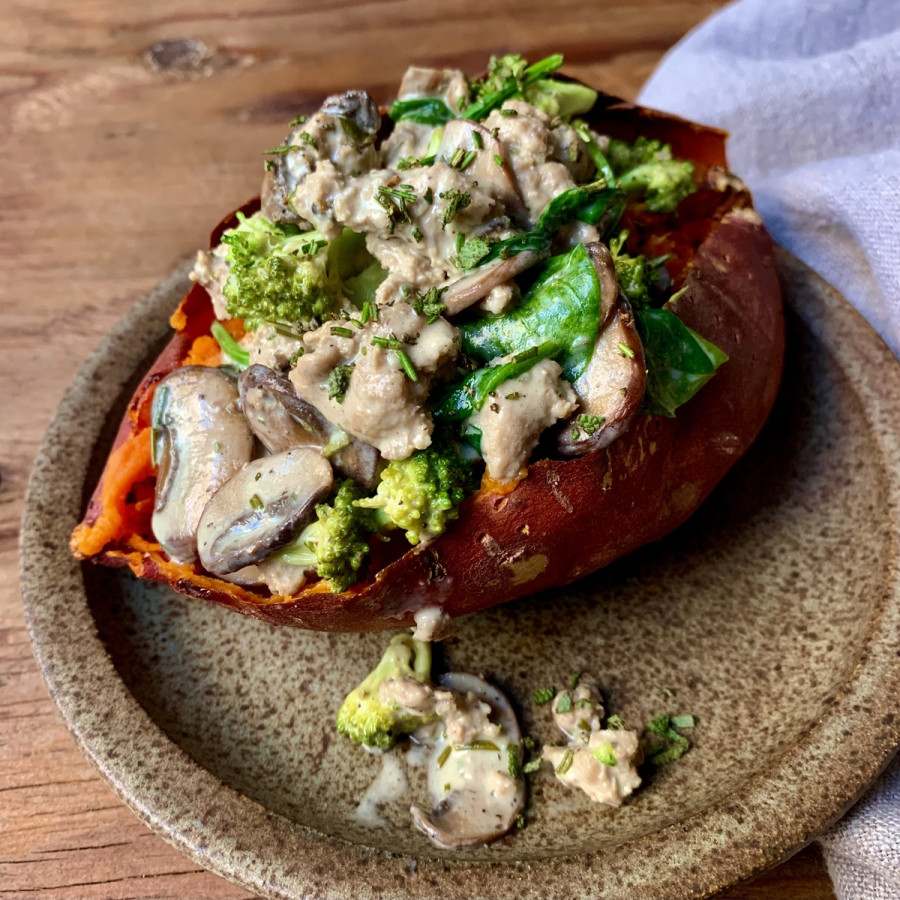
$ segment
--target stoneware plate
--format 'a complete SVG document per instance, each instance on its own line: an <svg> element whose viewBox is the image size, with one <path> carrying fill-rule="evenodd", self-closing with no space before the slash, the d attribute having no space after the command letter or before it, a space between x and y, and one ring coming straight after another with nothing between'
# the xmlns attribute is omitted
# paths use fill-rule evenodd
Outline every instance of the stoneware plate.
<svg viewBox="0 0 900 900"><path fill-rule="evenodd" d="M291 898L530 898L706 896L789 856L844 812L887 763L900 740L900 585L898 565L900 489L900 366L876 335L839 295L798 262L782 253L779 262L789 304L789 346L783 392L764 435L696 516L678 532L572 587L464 619L442 650L441 666L483 674L506 690L519 708L525 730L539 740L555 740L548 710L528 701L536 686L562 685L574 670L591 671L603 685L609 708L636 725L663 711L695 716L691 752L659 772L620 810L598 807L557 783L547 769L532 777L526 827L490 847L454 855L436 850L410 828L407 797L382 809L383 828L366 827L354 818L357 805L381 763L334 733L333 718L342 698L379 659L386 635L330 635L275 628L119 573L73 562L66 544L97 476L128 396L167 334L167 318L185 286L184 270L177 272L128 314L82 370L62 402L40 451L30 485L22 536L24 593L35 650L58 708L89 759L143 821L202 865L264 896Z"/></svg>

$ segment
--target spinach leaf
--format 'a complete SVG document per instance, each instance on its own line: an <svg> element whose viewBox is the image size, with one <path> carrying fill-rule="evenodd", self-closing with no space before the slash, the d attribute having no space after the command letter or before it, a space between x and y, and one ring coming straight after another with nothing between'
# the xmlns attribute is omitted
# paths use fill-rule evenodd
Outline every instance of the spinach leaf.
<svg viewBox="0 0 900 900"><path fill-rule="evenodd" d="M548 250L558 229L576 219L598 227L602 237L616 228L626 204L626 195L616 188L608 187L602 180L594 183L566 190L549 202L539 218L534 230L497 242L479 264L484 265L498 258L506 259L525 251L544 252Z"/></svg>
<svg viewBox="0 0 900 900"><path fill-rule="evenodd" d="M479 369L466 375L463 380L451 388L439 402L434 412L434 419L448 421L462 421L483 407L491 392L497 389L501 383L525 373L538 362L559 352L560 344L553 342L547 342L524 350L504 363Z"/></svg>
<svg viewBox="0 0 900 900"><path fill-rule="evenodd" d="M583 245L578 245L570 252L551 258L518 307L509 313L480 319L461 326L463 348L469 355L482 360L489 360L551 342L557 349L552 355L559 361L565 378L574 382L586 368L594 348L599 322L601 301L599 280L588 253Z"/></svg>
<svg viewBox="0 0 900 900"><path fill-rule="evenodd" d="M394 121L408 120L420 124L434 126L443 125L457 116L442 99L436 98L414 98L412 99L395 101L389 109L388 115Z"/></svg>
<svg viewBox="0 0 900 900"><path fill-rule="evenodd" d="M677 408L692 398L713 376L720 365L728 360L728 356L717 347L690 329L669 309L634 309L635 321L643 344L648 373L643 411L653 415L673 417Z"/></svg>

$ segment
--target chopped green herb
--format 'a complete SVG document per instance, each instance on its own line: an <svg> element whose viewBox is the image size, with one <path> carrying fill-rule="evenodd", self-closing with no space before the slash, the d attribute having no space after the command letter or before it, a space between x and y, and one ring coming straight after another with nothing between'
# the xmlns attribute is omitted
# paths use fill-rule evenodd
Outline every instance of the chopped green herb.
<svg viewBox="0 0 900 900"><path fill-rule="evenodd" d="M299 347L290 358L289 365L292 369L294 367L299 359L304 353L304 347Z"/></svg>
<svg viewBox="0 0 900 900"><path fill-rule="evenodd" d="M376 322L378 318L378 309L376 304L366 299L363 304L361 315L361 322L364 324L371 320Z"/></svg>
<svg viewBox="0 0 900 900"><path fill-rule="evenodd" d="M606 740L600 742L593 750L593 757L603 764L609 766L617 766L617 760L613 746L610 741Z"/></svg>
<svg viewBox="0 0 900 900"><path fill-rule="evenodd" d="M263 156L274 155L283 155L295 151L303 149L300 145L285 144L284 145L280 145L271 149L263 151Z"/></svg>
<svg viewBox="0 0 900 900"><path fill-rule="evenodd" d="M379 336L374 336L371 341L374 345L393 350L400 350L404 347L403 342L393 336L387 338Z"/></svg>
<svg viewBox="0 0 900 900"><path fill-rule="evenodd" d="M378 187L375 194L375 199L386 211L390 225L389 233L393 234L394 228L397 224L413 224L409 211L408 206L416 200L416 194L414 188L407 184L401 184L395 187L390 187L383 185Z"/></svg>
<svg viewBox="0 0 900 900"><path fill-rule="evenodd" d="M329 375L328 384L328 393L329 399L334 399L337 403L342 403L349 385L353 369L352 365L337 366Z"/></svg>
<svg viewBox="0 0 900 900"><path fill-rule="evenodd" d="M299 134L299 138L309 145L314 149L318 149L318 142L316 138L312 135L305 131L304 131Z"/></svg>
<svg viewBox="0 0 900 900"><path fill-rule="evenodd" d="M443 292L443 290L433 287L423 293L419 293L412 299L411 304L416 312L426 317L427 323L430 324L436 321L446 310L446 306L440 298Z"/></svg>
<svg viewBox="0 0 900 900"><path fill-rule="evenodd" d="M554 688L550 687L540 688L534 691L532 698L534 704L540 706L549 703L554 697L556 693Z"/></svg>
<svg viewBox="0 0 900 900"><path fill-rule="evenodd" d="M571 438L573 441L577 441L580 439L581 433L577 427L573 427L571 434Z"/></svg>
<svg viewBox="0 0 900 900"><path fill-rule="evenodd" d="M673 718L668 714L663 714L651 720L644 732L644 739L648 745L646 755L651 763L658 766L667 764L680 758L690 747L690 741L675 730Z"/></svg>
<svg viewBox="0 0 900 900"><path fill-rule="evenodd" d="M562 692L556 705L555 711L558 713L567 713L572 711L572 699L571 694L567 691Z"/></svg>
<svg viewBox="0 0 900 900"><path fill-rule="evenodd" d="M443 229L463 210L469 206L471 202L471 198L469 193L455 189L451 189L440 193L440 198L448 201L441 219Z"/></svg>
<svg viewBox="0 0 900 900"><path fill-rule="evenodd" d="M452 748L450 746L446 746L438 758L437 763L439 769L443 767L449 757L451 753Z"/></svg>
<svg viewBox="0 0 900 900"><path fill-rule="evenodd" d="M500 110L500 115L507 118L513 118L518 116L518 112L514 109L508 108L504 108Z"/></svg>
<svg viewBox="0 0 900 900"><path fill-rule="evenodd" d="M622 354L624 356L633 360L635 356L634 350L625 343L618 343L618 348Z"/></svg>
<svg viewBox="0 0 900 900"><path fill-rule="evenodd" d="M480 739L468 743L460 744L454 744L452 748L456 751L490 751L499 752L500 750L496 743L488 740Z"/></svg>
<svg viewBox="0 0 900 900"><path fill-rule="evenodd" d="M508 769L509 773L513 779L519 779L522 775L522 764L520 759L518 746L514 744L507 744Z"/></svg>
<svg viewBox="0 0 900 900"><path fill-rule="evenodd" d="M571 749L567 749L559 765L555 770L556 775L561 776L567 773L571 767L574 761L574 751Z"/></svg>
<svg viewBox="0 0 900 900"><path fill-rule="evenodd" d="M518 400L521 396L519 392L513 392L506 395L505 399L512 401Z"/></svg>
<svg viewBox="0 0 900 900"><path fill-rule="evenodd" d="M261 497L257 494L253 494L250 498L249 502L251 507L255 510L262 510L264 507L264 503Z"/></svg>
<svg viewBox="0 0 900 900"><path fill-rule="evenodd" d="M433 202L433 191L430 186L424 191L423 198L426 204L431 205Z"/></svg>
<svg viewBox="0 0 900 900"><path fill-rule="evenodd" d="M577 686L580 680L582 672L577 671L572 673L570 677L570 689L574 690Z"/></svg>
<svg viewBox="0 0 900 900"><path fill-rule="evenodd" d="M503 168L504 162L503 157L498 154L494 154L493 159L496 165Z"/></svg>
<svg viewBox="0 0 900 900"><path fill-rule="evenodd" d="M421 242L424 236L420 229L416 226L414 226L411 233L413 238L417 242Z"/></svg>
<svg viewBox="0 0 900 900"><path fill-rule="evenodd" d="M418 375L408 355L402 350L395 351L396 352L402 368L404 372L411 381L418 382Z"/></svg>
<svg viewBox="0 0 900 900"><path fill-rule="evenodd" d="M517 830L522 830L525 826L526 822L524 814L518 814L515 821L515 826Z"/></svg>
<svg viewBox="0 0 900 900"><path fill-rule="evenodd" d="M289 126L292 127L298 126L304 124L308 119L308 115L300 114L294 118L289 122Z"/></svg>
<svg viewBox="0 0 900 900"><path fill-rule="evenodd" d="M472 141L476 149L483 149L484 145L482 136L479 131L473 129L472 136Z"/></svg>
<svg viewBox="0 0 900 900"><path fill-rule="evenodd" d="M432 154L417 158L412 156L402 158L397 164L397 169L402 171L414 168L432 166L436 160L436 155Z"/></svg>
<svg viewBox="0 0 900 900"><path fill-rule="evenodd" d="M214 443L214 452L218 453L222 451L223 447L221 443L222 442L216 441ZM259 474L261 473L256 473Z"/></svg>
<svg viewBox="0 0 900 900"><path fill-rule="evenodd" d="M340 326L331 326L330 331L331 335L336 336L343 337L352 338L353 334L352 330L348 328Z"/></svg>
<svg viewBox="0 0 900 900"><path fill-rule="evenodd" d="M459 161L456 167L457 167L459 171L463 171L474 161L477 151L473 149L466 152Z"/></svg>
<svg viewBox="0 0 900 900"><path fill-rule="evenodd" d="M542 760L538 758L529 761L523 764L522 770L524 774L531 774L539 770L541 766Z"/></svg>
<svg viewBox="0 0 900 900"><path fill-rule="evenodd" d="M628 730L625 722L618 714L614 714L608 717L606 724L607 729L612 730Z"/></svg>
<svg viewBox="0 0 900 900"><path fill-rule="evenodd" d="M593 708L594 704L593 701L587 698L582 698L578 700L574 704L576 709L585 708Z"/></svg>
<svg viewBox="0 0 900 900"><path fill-rule="evenodd" d="M481 261L491 250L493 244L481 238L467 238L461 233L457 233L456 242L456 253L455 262L458 268L464 270L471 269L478 265Z"/></svg>
<svg viewBox="0 0 900 900"><path fill-rule="evenodd" d="M523 744L526 750L531 751L534 749L535 745L534 739L527 735L523 739Z"/></svg>

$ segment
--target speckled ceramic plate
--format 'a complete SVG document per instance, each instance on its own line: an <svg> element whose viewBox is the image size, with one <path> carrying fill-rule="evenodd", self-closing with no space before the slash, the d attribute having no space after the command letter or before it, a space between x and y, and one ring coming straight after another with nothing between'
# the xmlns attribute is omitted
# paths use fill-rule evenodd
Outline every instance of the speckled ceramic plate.
<svg viewBox="0 0 900 900"><path fill-rule="evenodd" d="M687 525L667 539L568 589L463 619L443 650L444 666L482 673L507 690L520 709L525 729L539 740L553 739L548 710L527 702L534 687L561 683L577 668L597 674L612 709L636 724L664 711L694 714L693 748L681 761L662 770L620 810L593 806L543 772L533 778L526 827L495 845L455 856L436 850L411 830L405 801L384 809L385 827L370 829L354 819L355 805L379 770L379 762L335 736L331 719L343 696L380 657L384 635L329 635L274 628L213 605L70 559L66 542L94 482L131 389L165 338L167 317L182 289L184 272L177 272L131 312L85 365L57 412L35 464L23 528L23 578L29 622L38 658L60 711L90 760L142 820L201 864L265 896L293 898L529 898L705 896L783 859L843 813L886 764L900 740L900 365L846 301L803 266L782 253L779 258L790 307L788 359L782 396L761 440Z"/></svg>

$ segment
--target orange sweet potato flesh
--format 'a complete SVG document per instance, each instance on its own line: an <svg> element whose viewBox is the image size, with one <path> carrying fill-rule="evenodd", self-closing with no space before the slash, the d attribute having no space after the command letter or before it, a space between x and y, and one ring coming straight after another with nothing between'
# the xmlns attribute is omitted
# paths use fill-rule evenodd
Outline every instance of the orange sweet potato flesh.
<svg viewBox="0 0 900 900"><path fill-rule="evenodd" d="M671 253L669 272L687 288L674 305L684 323L723 349L731 358L674 419L641 416L634 428L605 449L574 460L543 459L533 464L513 491L483 489L463 503L458 520L438 540L412 548L345 593L333 594L319 581L289 598L224 582L195 567L170 562L146 527L128 531L128 523L150 521L137 497L147 492L132 488L128 501L110 495L114 466L108 464L72 543L75 555L108 565L130 567L138 576L166 583L185 595L217 602L270 623L328 631L369 631L410 626L416 610L437 605L454 618L572 581L671 531L689 517L758 435L774 402L780 380L784 343L782 305L769 236L750 207L749 195L738 191L720 192L702 189L682 203L676 215L628 220L639 250ZM710 166L725 166L724 133L603 96L589 118L598 131L629 140L640 134L671 143L675 155L693 160L701 180ZM172 320L178 330L137 391L116 439L111 459L147 425L153 389L163 376L191 356L196 362L213 316L208 295L194 285ZM212 246L235 220L232 214L212 232ZM249 214L259 207L253 200L241 209ZM111 511L124 530L111 527ZM119 476L114 491L127 490Z"/></svg>

